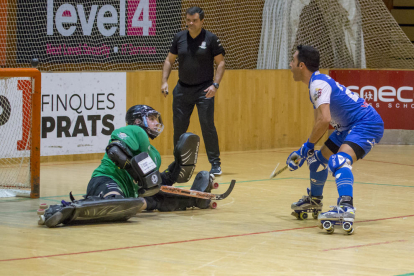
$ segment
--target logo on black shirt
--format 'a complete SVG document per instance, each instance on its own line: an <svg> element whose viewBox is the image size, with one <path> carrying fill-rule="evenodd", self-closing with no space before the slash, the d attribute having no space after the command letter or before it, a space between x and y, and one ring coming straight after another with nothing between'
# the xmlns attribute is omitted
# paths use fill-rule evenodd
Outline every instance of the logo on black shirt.
<svg viewBox="0 0 414 276"><path fill-rule="evenodd" d="M201 45L200 44L199 48L206 49L206 43L204 40Z"/></svg>

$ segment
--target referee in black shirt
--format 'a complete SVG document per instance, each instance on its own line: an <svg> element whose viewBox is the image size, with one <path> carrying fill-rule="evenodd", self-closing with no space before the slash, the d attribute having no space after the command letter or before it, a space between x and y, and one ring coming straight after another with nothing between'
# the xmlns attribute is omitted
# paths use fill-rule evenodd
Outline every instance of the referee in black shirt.
<svg viewBox="0 0 414 276"><path fill-rule="evenodd" d="M208 158L212 166L210 173L217 175L222 175L218 137L214 122L214 97L218 89L225 70L225 64L224 59L225 51L216 35L202 28L204 20L204 13L202 9L198 7L191 7L186 12L186 22L188 30L178 32L174 37L170 51L164 63L161 90L165 97L168 95L168 85L167 81L171 71L172 66L178 55L179 69L179 79L177 84L173 91L173 113L174 135L174 147L180 136L187 131L190 122L190 118L195 105L197 106L200 124ZM214 75L214 61L217 65L216 75Z"/></svg>

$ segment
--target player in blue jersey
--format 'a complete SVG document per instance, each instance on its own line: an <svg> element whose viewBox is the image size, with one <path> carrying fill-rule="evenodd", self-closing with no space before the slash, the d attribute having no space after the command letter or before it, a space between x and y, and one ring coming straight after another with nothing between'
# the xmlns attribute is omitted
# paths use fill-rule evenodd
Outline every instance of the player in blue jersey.
<svg viewBox="0 0 414 276"><path fill-rule="evenodd" d="M355 217L355 209L353 203L353 185L354 179L352 171L352 166L357 160L361 159L381 140L384 130L384 124L380 116L375 109L344 86L340 84L330 77L319 72L319 53L317 49L311 46L299 45L290 64L294 80L307 84L309 88L309 96L314 108L314 116L315 122L311 133L308 139L299 150L292 152L287 159L287 164L292 171L301 167L306 159L310 172L310 187L306 196L292 204L293 215L300 219L307 218L307 212L313 212L313 216L321 221L321 227L332 233L334 224L342 224L343 229L352 235L353 231L353 224ZM319 213L322 209L323 188L328 176L328 172L335 177L339 197L336 205L329 212ZM324 134L328 129L330 123L335 129L320 150L314 150L314 145Z"/></svg>

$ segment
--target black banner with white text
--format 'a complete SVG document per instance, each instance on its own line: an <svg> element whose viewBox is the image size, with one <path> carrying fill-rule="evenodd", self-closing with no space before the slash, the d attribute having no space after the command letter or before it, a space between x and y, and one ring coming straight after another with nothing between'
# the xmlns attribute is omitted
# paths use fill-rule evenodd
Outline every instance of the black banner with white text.
<svg viewBox="0 0 414 276"><path fill-rule="evenodd" d="M18 0L17 21L17 63L29 63L32 58L38 58L41 63L128 63L151 62L162 62L168 53L174 34L180 30L181 18L181 5L177 1L163 0L92 0L84 1L52 0L37 1L27 0ZM32 16L34 9L36 16Z"/></svg>

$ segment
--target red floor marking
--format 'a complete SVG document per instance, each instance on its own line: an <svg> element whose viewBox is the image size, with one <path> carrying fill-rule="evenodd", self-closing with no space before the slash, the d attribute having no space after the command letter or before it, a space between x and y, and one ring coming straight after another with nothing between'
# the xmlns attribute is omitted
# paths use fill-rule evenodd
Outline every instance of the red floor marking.
<svg viewBox="0 0 414 276"><path fill-rule="evenodd" d="M145 247L157 246L166 245L177 244L202 241L213 240L227 238L247 236L264 234L289 231L306 229L315 228L319 226L309 226L307 227L294 228L277 230L249 233L232 235L217 237L204 238L188 240L175 241L171 242L151 244L134 246L117 248L107 249L88 251L69 253L51 255L28 257L24 258L6 259L0 260L0 262L13 261L27 260L45 258L75 255L94 253L114 251L118 250L131 249ZM358 221L358 223L370 222L375 221L395 219L409 217L414 217L414 213L413 215L400 216L396 217L385 218L369 220L362 221Z"/></svg>
<svg viewBox="0 0 414 276"><path fill-rule="evenodd" d="M409 217L414 217L414 215L408 215L404 216L400 216L387 218L373 219L371 220L357 221L359 223L364 222L362 223L367 222L377 221L384 220L395 219Z"/></svg>
<svg viewBox="0 0 414 276"><path fill-rule="evenodd" d="M361 247L370 246L386 244L398 242L405 242L408 240L398 240L394 241L390 241L377 243L373 243L362 245L361 245L346 247L335 248L322 250L320 251L325 251L340 250L344 249L357 248Z"/></svg>
<svg viewBox="0 0 414 276"><path fill-rule="evenodd" d="M309 226L307 227L296 228L277 230L267 231L261 232L251 233L232 235L217 237L204 238L188 240L175 241L171 242L151 244L134 246L118 248L106 249L89 251L69 253L59 254L52 255L38 256L23 258L8 259L0 260L0 262L26 260L43 258L58 257L63 256L76 255L92 253L106 252L111 251L137 248L146 247L165 245L178 244L192 242L211 240L218 239L237 237L245 236L256 235L271 233L289 231L296 230L300 230L310 228L314 228L318 226Z"/></svg>

